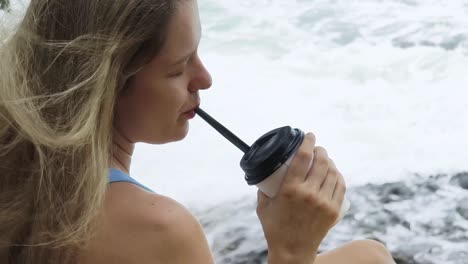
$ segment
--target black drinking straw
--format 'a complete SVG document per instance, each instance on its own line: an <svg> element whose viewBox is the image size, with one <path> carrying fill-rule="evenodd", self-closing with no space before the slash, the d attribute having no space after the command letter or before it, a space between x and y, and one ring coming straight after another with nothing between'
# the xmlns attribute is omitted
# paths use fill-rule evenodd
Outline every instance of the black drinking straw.
<svg viewBox="0 0 468 264"><path fill-rule="evenodd" d="M197 108L195 111L197 115L198 115L222 135L243 152L246 153L250 150L250 146L249 146L234 134L221 124L204 111L200 108Z"/></svg>

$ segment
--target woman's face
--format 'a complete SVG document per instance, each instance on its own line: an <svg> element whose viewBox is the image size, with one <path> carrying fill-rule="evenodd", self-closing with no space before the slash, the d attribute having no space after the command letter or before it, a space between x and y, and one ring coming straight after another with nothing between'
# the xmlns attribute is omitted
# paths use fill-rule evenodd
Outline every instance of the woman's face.
<svg viewBox="0 0 468 264"><path fill-rule="evenodd" d="M115 127L117 132L132 142L143 142L153 144L160 144L183 139L187 134L189 125L188 121L195 116L192 110L200 104L198 90L203 89L208 89L212 83L211 76L204 67L197 53L197 49L201 36L201 28L197 4L196 0L181 1L175 15L170 22L166 41L160 53L146 66L141 70L130 80L128 89L118 98L116 106Z"/></svg>

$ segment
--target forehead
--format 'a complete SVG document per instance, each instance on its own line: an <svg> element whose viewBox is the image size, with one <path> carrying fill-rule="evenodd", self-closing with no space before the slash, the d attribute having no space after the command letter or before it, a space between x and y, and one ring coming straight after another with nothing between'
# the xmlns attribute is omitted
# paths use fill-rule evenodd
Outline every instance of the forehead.
<svg viewBox="0 0 468 264"><path fill-rule="evenodd" d="M169 22L167 37L159 56L156 57L160 62L167 63L173 62L173 60L179 58L192 52L196 49L201 36L201 28L198 9L197 2L193 0L182 0L179 5L176 12Z"/></svg>

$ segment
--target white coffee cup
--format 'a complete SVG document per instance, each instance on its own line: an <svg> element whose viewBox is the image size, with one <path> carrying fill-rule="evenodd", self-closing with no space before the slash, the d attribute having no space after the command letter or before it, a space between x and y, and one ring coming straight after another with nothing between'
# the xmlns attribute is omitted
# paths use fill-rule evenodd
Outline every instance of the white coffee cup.
<svg viewBox="0 0 468 264"><path fill-rule="evenodd" d="M245 178L248 184L257 186L265 195L271 198L276 196L291 163L304 138L304 132L299 129L294 129L288 126L272 130L261 137L252 145L247 153L246 152L241 161L241 167L245 173ZM350 201L344 198L337 222L342 219L345 214L350 208ZM312 161L308 169L310 170L312 166Z"/></svg>

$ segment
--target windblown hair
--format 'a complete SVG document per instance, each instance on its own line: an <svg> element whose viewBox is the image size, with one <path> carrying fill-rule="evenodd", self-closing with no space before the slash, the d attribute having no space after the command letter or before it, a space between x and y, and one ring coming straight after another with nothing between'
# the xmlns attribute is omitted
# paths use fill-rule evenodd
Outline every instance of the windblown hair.
<svg viewBox="0 0 468 264"><path fill-rule="evenodd" d="M115 100L133 75L159 53L166 39L168 23L177 10L177 0L32 0L23 18L11 34L0 39L0 263L40 264L45 263L74 263L78 253L91 238L97 217L102 208L107 184L107 171L112 155L112 132Z"/></svg>

